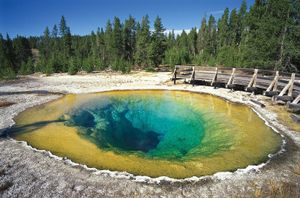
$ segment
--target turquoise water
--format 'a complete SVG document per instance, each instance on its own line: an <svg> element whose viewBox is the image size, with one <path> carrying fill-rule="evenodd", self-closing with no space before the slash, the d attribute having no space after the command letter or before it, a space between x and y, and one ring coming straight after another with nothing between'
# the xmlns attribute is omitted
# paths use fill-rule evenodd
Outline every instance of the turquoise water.
<svg viewBox="0 0 300 198"><path fill-rule="evenodd" d="M221 171L229 171L246 167L250 164L258 164L264 162L268 159L268 154L273 153L279 149L281 144L281 137L272 131L251 109L244 105L232 103L216 97L209 95L178 91L140 90L142 91L115 91L91 94L67 95L60 99L46 104L29 109L23 112L16 118L15 133L10 134L18 140L26 141L33 147L44 150L49 150L54 154L94 168L109 170L124 171L137 175L145 175L153 177L166 176L177 178L182 178L212 174Z"/></svg>
<svg viewBox="0 0 300 198"><path fill-rule="evenodd" d="M181 158L194 148L200 145L205 131L201 113L196 111L186 104L179 104L167 98L160 100L153 98L140 95L133 95L135 96L101 98L97 98L83 105L69 113L70 119L65 123L69 126L76 126L79 130L80 134L92 141L103 149L113 150L117 152L135 152L148 157L165 158L163 159Z"/></svg>

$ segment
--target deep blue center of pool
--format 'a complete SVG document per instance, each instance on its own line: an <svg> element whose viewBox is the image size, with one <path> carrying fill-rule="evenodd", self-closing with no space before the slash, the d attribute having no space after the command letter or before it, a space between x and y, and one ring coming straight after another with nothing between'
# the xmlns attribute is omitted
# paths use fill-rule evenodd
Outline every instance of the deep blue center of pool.
<svg viewBox="0 0 300 198"><path fill-rule="evenodd" d="M66 123L78 128L79 133L93 142L103 149L111 150L117 152L133 152L151 157L178 158L185 156L191 150L200 144L204 134L204 129L201 114L188 105L175 102L170 98L158 99L136 95L137 96L98 98L82 105L68 114L70 118Z"/></svg>

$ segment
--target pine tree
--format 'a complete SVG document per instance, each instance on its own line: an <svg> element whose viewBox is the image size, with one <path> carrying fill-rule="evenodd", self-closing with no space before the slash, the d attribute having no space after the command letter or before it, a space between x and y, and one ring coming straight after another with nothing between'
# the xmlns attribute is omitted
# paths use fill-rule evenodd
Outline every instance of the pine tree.
<svg viewBox="0 0 300 198"><path fill-rule="evenodd" d="M223 15L219 21L218 20L217 35L217 60L218 64L223 65L225 65L226 59L227 61L227 56L229 40L229 10L230 9L226 8Z"/></svg>
<svg viewBox="0 0 300 198"><path fill-rule="evenodd" d="M78 71L78 67L77 63L78 64L76 60L76 58L70 58L69 61L68 66L69 64L68 70L68 74L73 75L77 73Z"/></svg>
<svg viewBox="0 0 300 198"><path fill-rule="evenodd" d="M122 32L122 25L119 18L118 17L114 17L114 26L112 36L112 46L114 54L112 55L114 56L113 58L114 60L119 59L123 59L124 51L123 39Z"/></svg>
<svg viewBox="0 0 300 198"><path fill-rule="evenodd" d="M97 65L96 63L96 68L102 70L106 67L105 60L105 34L102 28L100 30L98 27L97 34L97 48L98 56L96 61Z"/></svg>
<svg viewBox="0 0 300 198"><path fill-rule="evenodd" d="M197 39L198 41L197 34L197 30L196 28L192 28L188 35L189 43L189 52L192 56L193 58L194 59L197 53Z"/></svg>
<svg viewBox="0 0 300 198"><path fill-rule="evenodd" d="M150 30L149 19L148 15L147 15L142 18L142 21L140 29L138 29L137 34L137 38L135 58L135 63L140 66L149 66L150 64L149 56L150 42Z"/></svg>
<svg viewBox="0 0 300 198"><path fill-rule="evenodd" d="M165 29L163 26L162 22L160 17L157 16L154 23L154 31L152 35L152 39L150 47L150 52L149 54L152 65L156 67L160 64L161 64L164 57L164 54L166 46L166 41L164 33Z"/></svg>
<svg viewBox="0 0 300 198"><path fill-rule="evenodd" d="M249 30L248 36L244 50L243 59L243 64L250 67L259 67L268 69L281 68L283 63L284 37L286 36L287 22L289 14L289 5L288 0L276 1L278 0L270 0L265 2L263 1L257 0L253 6L250 11L248 20Z"/></svg>
<svg viewBox="0 0 300 198"><path fill-rule="evenodd" d="M238 46L239 44L240 39L238 34L239 30L239 20L238 15L236 9L233 9L231 12L229 21L228 38L228 45L233 46Z"/></svg>
<svg viewBox="0 0 300 198"><path fill-rule="evenodd" d="M238 27L236 35L237 33L237 42L239 46L240 44L242 39L242 35L245 31L246 25L246 19L247 9L247 5L246 0L243 0L238 13Z"/></svg>
<svg viewBox="0 0 300 198"><path fill-rule="evenodd" d="M65 72L68 71L68 64L73 61L69 61L69 59L72 55L73 51L72 50L72 37L70 29L67 25L64 15L63 17L62 15L59 26L59 31L61 36L62 42L62 46L63 52L62 50L63 56L64 54L62 61L61 59L62 65L62 66L61 70Z"/></svg>
<svg viewBox="0 0 300 198"><path fill-rule="evenodd" d="M217 38L216 25L216 21L215 19L211 14L208 21L208 24L205 35L206 40L207 44L205 50L204 48L204 53L205 61L210 65L214 65L215 63L215 59L217 48Z"/></svg>
<svg viewBox="0 0 300 198"><path fill-rule="evenodd" d="M204 49L206 49L207 45L207 37L208 39L207 28L206 19L204 16L201 23L201 26L198 32L197 41L197 46L198 56L195 57L194 63L199 65L203 64L204 60Z"/></svg>
<svg viewBox="0 0 300 198"><path fill-rule="evenodd" d="M136 24L135 20L132 16L128 16L130 17L126 20L125 19L124 30L124 50L125 60L129 61L129 62L133 63L133 57L135 49L136 39Z"/></svg>
<svg viewBox="0 0 300 198"><path fill-rule="evenodd" d="M104 38L105 42L105 53L104 58L105 56L105 62L109 63L109 64L113 62L113 57L110 56L113 54L113 47L112 49L113 44L112 31L113 33L112 28L112 26L110 20L108 20L106 24L105 35L104 34L105 40Z"/></svg>
<svg viewBox="0 0 300 198"><path fill-rule="evenodd" d="M23 65L27 66L26 65L26 64L31 57L32 57L30 45L28 41L25 37L19 36L18 36L12 41L15 55L14 60L15 58L14 62L16 66L16 72L18 72L20 70L22 63L24 63ZM27 71L32 71L31 70L30 67ZM26 73L29 74L28 72Z"/></svg>
<svg viewBox="0 0 300 198"><path fill-rule="evenodd" d="M7 61L7 65L8 64L10 68L12 68L15 73L17 73L18 69L19 69L17 65L16 64L16 59L15 61L16 55L13 47L13 43L8 34L6 36L5 46L4 49L5 49L5 53Z"/></svg>
<svg viewBox="0 0 300 198"><path fill-rule="evenodd" d="M1 33L0 35L0 78L14 78L16 74L13 68L13 65L10 59L8 53L10 51L6 48L8 48L6 40L3 37Z"/></svg>
<svg viewBox="0 0 300 198"><path fill-rule="evenodd" d="M61 37L64 37L67 33L67 29L68 29L64 15L63 17L62 15L59 26L59 31L61 32L59 32Z"/></svg>
<svg viewBox="0 0 300 198"><path fill-rule="evenodd" d="M282 32L286 34L285 37L283 33L282 38L283 38L282 63L283 70L286 71L299 72L300 70L300 12L299 14L300 6L300 0L290 0L289 3L290 7L289 18L288 22L286 25L286 29Z"/></svg>
<svg viewBox="0 0 300 198"><path fill-rule="evenodd" d="M169 49L175 46L176 44L176 40L174 31L173 29L170 33L169 31L166 41L167 49Z"/></svg>
<svg viewBox="0 0 300 198"><path fill-rule="evenodd" d="M228 45L228 40L229 26L228 21L229 23L229 10L230 9L226 8L222 17L219 21L218 24L218 34L217 32L218 38L218 48L221 48L227 45Z"/></svg>
<svg viewBox="0 0 300 198"><path fill-rule="evenodd" d="M53 38L57 38L58 36L58 30L57 25L54 25L52 30L51 35Z"/></svg>

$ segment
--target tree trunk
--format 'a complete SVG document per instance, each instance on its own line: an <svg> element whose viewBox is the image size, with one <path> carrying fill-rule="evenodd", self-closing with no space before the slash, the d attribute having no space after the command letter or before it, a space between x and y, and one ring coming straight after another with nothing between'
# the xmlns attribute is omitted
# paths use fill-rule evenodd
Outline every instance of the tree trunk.
<svg viewBox="0 0 300 198"><path fill-rule="evenodd" d="M289 11L288 9L287 16L284 28L282 35L282 37L280 47L280 54L279 58L278 63L276 66L275 70L278 70L278 66L282 66L283 65L284 51L285 39L287 31L288 22L289 16Z"/></svg>

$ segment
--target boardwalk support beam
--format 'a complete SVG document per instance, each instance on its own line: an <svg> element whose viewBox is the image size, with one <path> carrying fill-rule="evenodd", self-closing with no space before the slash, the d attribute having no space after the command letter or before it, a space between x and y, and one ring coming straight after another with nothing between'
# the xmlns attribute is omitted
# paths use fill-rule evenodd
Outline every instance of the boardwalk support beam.
<svg viewBox="0 0 300 198"><path fill-rule="evenodd" d="M300 104L298 104L300 101L300 94L298 94L298 96L294 99L292 103L288 102L287 105L287 110L290 112L296 113L300 113Z"/></svg>
<svg viewBox="0 0 300 198"><path fill-rule="evenodd" d="M214 85L217 80L218 73L218 69L216 66L215 71L215 73L211 82L211 86L215 86Z"/></svg>
<svg viewBox="0 0 300 198"><path fill-rule="evenodd" d="M295 78L295 73L292 73L291 76L291 78L287 85L284 87L278 96L275 96L275 101L278 101L289 102L293 100L292 94ZM283 96L287 93L285 92L288 92L286 96Z"/></svg>
<svg viewBox="0 0 300 198"><path fill-rule="evenodd" d="M248 85L245 90L247 91L254 92L255 92L256 88L256 84L258 72L258 69L254 69L254 73Z"/></svg>
<svg viewBox="0 0 300 198"><path fill-rule="evenodd" d="M266 96L272 97L279 94L279 92L277 88L278 86L279 75L279 71L276 71L276 72L275 76L273 80L270 84L266 91L264 93L265 97Z"/></svg>
<svg viewBox="0 0 300 198"><path fill-rule="evenodd" d="M177 66L175 66L174 73L173 72L173 76L174 86L176 84L177 70Z"/></svg>
<svg viewBox="0 0 300 198"><path fill-rule="evenodd" d="M228 88L228 86L232 84L234 79L235 74L235 70L237 69L233 68L232 71L231 75L226 85L226 88Z"/></svg>
<svg viewBox="0 0 300 198"><path fill-rule="evenodd" d="M191 68L193 69L190 80L190 84L191 82L193 87L194 86L195 78L195 67Z"/></svg>
<svg viewBox="0 0 300 198"><path fill-rule="evenodd" d="M283 96L288 90L288 96L292 96L292 92L295 78L295 73L292 73L291 78L289 82L283 89L278 96Z"/></svg>

